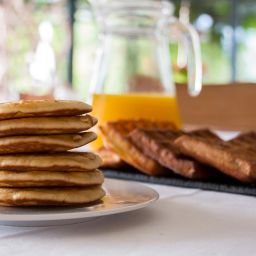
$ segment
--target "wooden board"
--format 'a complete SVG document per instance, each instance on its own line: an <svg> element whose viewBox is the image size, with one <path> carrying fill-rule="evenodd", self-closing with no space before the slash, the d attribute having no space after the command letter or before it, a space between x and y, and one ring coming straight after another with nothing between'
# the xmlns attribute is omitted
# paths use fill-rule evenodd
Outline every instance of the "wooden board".
<svg viewBox="0 0 256 256"><path fill-rule="evenodd" d="M185 126L190 127L209 127L214 129L233 130L249 130L256 129L256 84L236 84L214 85L205 85L200 95L196 97L191 97L188 95L186 85L176 85L179 105L182 119Z"/></svg>

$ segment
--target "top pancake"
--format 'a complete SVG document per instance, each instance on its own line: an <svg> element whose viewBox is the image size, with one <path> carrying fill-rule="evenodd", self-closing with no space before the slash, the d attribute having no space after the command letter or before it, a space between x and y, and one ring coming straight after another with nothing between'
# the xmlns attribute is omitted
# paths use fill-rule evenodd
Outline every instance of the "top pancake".
<svg viewBox="0 0 256 256"><path fill-rule="evenodd" d="M92 107L85 103L77 101L61 100L30 100L28 101L24 101L4 103L0 103L0 120L11 119L26 117L31 117L52 116L68 116L79 115L87 113L92 111Z"/></svg>

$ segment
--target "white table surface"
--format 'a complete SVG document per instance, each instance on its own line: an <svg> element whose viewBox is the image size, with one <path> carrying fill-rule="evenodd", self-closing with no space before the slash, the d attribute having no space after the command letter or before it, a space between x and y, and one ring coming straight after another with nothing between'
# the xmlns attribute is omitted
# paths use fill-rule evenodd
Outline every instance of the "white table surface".
<svg viewBox="0 0 256 256"><path fill-rule="evenodd" d="M160 200L150 207L129 213L104 217L80 224L62 226L40 227L12 227L0 226L0 255L12 256L16 255L51 256L60 255L64 256L83 255L93 256L102 255L116 255L120 256L127 255L144 255L148 256L155 255L203 256L214 255L251 256L256 255L256 201L254 197L244 196L213 192L208 192L195 189L188 189L157 185L149 185L160 193Z"/></svg>

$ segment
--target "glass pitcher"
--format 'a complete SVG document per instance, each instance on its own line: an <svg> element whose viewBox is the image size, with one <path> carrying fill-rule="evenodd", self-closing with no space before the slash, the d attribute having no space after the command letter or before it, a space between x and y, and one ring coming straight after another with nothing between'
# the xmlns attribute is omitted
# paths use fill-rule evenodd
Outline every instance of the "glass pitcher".
<svg viewBox="0 0 256 256"><path fill-rule="evenodd" d="M201 56L199 39L197 33L190 24L186 25L177 20L173 15L173 5L168 1L146 0L135 1L125 0L113 0L105 1L91 1L99 28L99 32L100 44L97 51L95 69L92 79L90 90L94 112L93 114L98 118L100 123L112 120L125 119L137 119L141 118L153 120L158 120L173 121L179 128L181 125L180 116L177 106L174 81L173 81L169 48L169 43L171 39L179 39L185 44L188 61L188 88L190 95L195 96L201 91L202 77ZM99 140L98 147L101 143Z"/></svg>

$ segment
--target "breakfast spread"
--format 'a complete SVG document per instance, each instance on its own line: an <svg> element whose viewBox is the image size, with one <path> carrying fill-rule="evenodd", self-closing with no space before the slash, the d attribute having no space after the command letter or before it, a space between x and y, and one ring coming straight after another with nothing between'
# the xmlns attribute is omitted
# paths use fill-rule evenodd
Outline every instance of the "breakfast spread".
<svg viewBox="0 0 256 256"><path fill-rule="evenodd" d="M22 101L15 103L0 104L0 205L10 206L55 205L73 205L97 201L103 197L105 193L101 186L104 180L104 176L98 168L110 168L122 170L130 166L150 176L165 176L172 173L189 179L202 180L210 180L215 177L229 176L243 182L255 182L255 165L254 161L256 150L254 146L256 142L256 134L252 132L243 134L229 141L224 141L209 130L197 130L189 132L178 129L172 121L152 121L148 119L133 119L110 121L100 124L99 129L105 145L97 150L97 154L90 152L69 151L95 141L97 137L95 133L89 130L98 122L96 118L88 114L93 109L88 105L82 102L70 101L39 100L36 101Z"/></svg>
<svg viewBox="0 0 256 256"><path fill-rule="evenodd" d="M59 205L59 206L80 204L93 202L102 198L106 194L101 186L104 180L102 172L98 170L102 162L99 156L90 152L69 152L68 150L80 147L89 143L96 139L96 134L87 130L92 127L97 123L97 119L87 114L92 110L90 106L82 102L70 101L39 100L35 101L22 101L15 103L0 104L0 198L0 205L9 206L24 206Z"/></svg>

